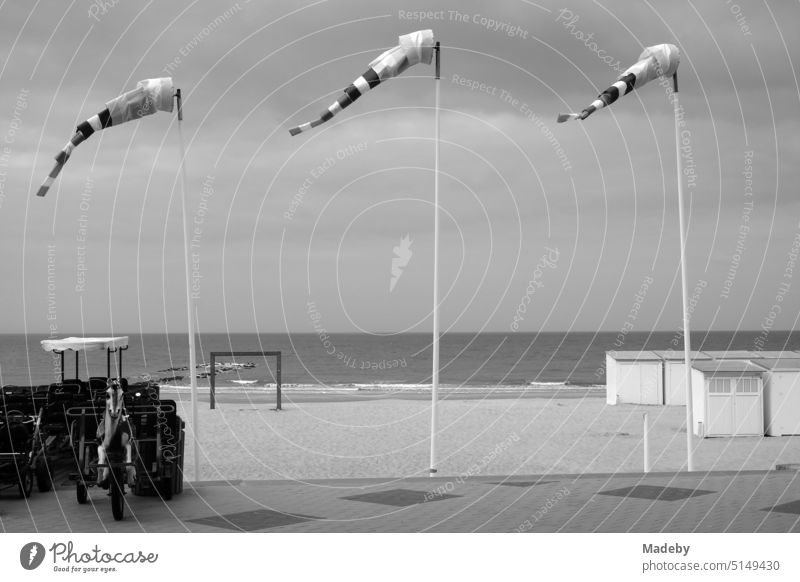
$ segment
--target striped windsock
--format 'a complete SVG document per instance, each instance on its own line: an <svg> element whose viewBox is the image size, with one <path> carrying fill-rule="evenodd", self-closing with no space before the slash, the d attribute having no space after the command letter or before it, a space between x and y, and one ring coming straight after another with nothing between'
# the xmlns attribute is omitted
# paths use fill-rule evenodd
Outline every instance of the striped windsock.
<svg viewBox="0 0 800 582"><path fill-rule="evenodd" d="M157 110L172 112L174 92L172 78L155 78L141 81L137 84L137 88L122 95L107 103L104 110L78 125L75 133L71 139L55 157L56 164L37 192L37 196L45 196L51 186L70 156L75 147L89 137L96 131L155 113Z"/></svg>
<svg viewBox="0 0 800 582"><path fill-rule="evenodd" d="M421 30L399 37L399 45L385 52L371 62L367 71L344 90L344 94L329 107L321 113L319 118L290 129L290 134L294 136L326 122L365 93L387 79L397 76L411 66L421 62L429 65L432 61L434 45L434 39L432 30Z"/></svg>
<svg viewBox="0 0 800 582"><path fill-rule="evenodd" d="M557 122L561 123L571 119L585 119L595 111L611 104L619 97L641 87L648 82L659 77L671 77L676 73L679 62L679 52L676 46L669 44L661 44L646 48L639 57L639 61L624 72L613 85L601 93L597 99L579 113L558 114Z"/></svg>

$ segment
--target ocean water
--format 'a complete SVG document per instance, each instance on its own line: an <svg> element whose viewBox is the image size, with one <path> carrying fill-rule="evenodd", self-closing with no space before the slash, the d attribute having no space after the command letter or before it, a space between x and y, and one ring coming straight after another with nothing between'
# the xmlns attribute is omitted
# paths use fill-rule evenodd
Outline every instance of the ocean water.
<svg viewBox="0 0 800 582"><path fill-rule="evenodd" d="M682 336L673 332L635 333L626 334L577 332L569 333L508 334L504 333L455 333L442 336L440 348L440 386L464 389L480 386L490 386L496 389L532 389L556 386L602 386L605 381L605 351L619 349L682 349ZM431 336L422 334L372 335L333 333L326 337L313 334L204 334L198 337L197 364L207 363L211 351L282 351L282 383L284 388L364 390L377 386L392 390L423 389L431 383ZM148 376L164 385L188 386L188 341L184 334L127 334L131 341L123 356L123 375L133 381ZM0 383L22 385L46 384L57 380L60 370L60 359L41 349L40 342L45 336L0 334ZM772 331L766 335L757 331L701 332L692 334L692 349L711 350L739 349L800 350L800 332ZM275 383L274 358L242 357L221 357L217 361L256 364L253 368L237 369L217 375L217 386L262 388ZM81 354L78 377L106 376L106 357L104 352ZM75 376L74 355L69 353L66 362L67 378ZM199 386L208 386L208 379L200 378ZM116 364L114 360L111 373L116 375Z"/></svg>

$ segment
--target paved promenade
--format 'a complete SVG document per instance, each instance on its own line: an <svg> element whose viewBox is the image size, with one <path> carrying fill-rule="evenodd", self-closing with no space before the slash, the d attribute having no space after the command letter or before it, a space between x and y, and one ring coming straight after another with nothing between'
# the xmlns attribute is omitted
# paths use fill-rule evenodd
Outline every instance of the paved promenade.
<svg viewBox="0 0 800 582"><path fill-rule="evenodd" d="M110 497L101 489L90 488L90 503L78 505L73 485L62 479L53 492L35 492L25 501L12 488L0 492L0 532L471 532L800 532L800 473L793 470L766 471L592 475L566 475L460 478L373 479L293 481L247 481L186 483L183 492L169 501L127 494L125 521L115 522L111 516Z"/></svg>

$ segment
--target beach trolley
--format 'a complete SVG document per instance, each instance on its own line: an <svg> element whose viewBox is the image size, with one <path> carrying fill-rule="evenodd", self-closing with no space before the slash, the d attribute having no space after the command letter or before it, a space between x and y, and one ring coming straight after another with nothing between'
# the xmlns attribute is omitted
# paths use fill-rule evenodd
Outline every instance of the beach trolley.
<svg viewBox="0 0 800 582"><path fill-rule="evenodd" d="M663 377L663 388L664 400L662 404L676 406L686 406L686 374L685 369L684 354L682 350L654 350L653 353L657 355L662 361ZM708 361L713 358L704 352L694 351L690 353L691 361Z"/></svg>
<svg viewBox="0 0 800 582"><path fill-rule="evenodd" d="M4 459L4 468L0 468L0 472L6 477L6 481L22 475L16 471L8 472L13 468L10 461L20 462L24 460L35 476L38 490L42 492L49 491L52 487L52 478L50 470L50 464L45 446L46 442L43 420L46 406L47 386L30 387L9 385L3 387L0 393L2 397L2 407L0 411L0 458Z"/></svg>
<svg viewBox="0 0 800 582"><path fill-rule="evenodd" d="M800 353L792 358L768 359L756 359L751 362L764 369L763 378L763 396L765 435L772 436L795 435L800 434Z"/></svg>
<svg viewBox="0 0 800 582"><path fill-rule="evenodd" d="M68 338L61 340L46 340L42 342L43 349L61 354L62 378L61 389L72 395L69 406L63 411L69 426L70 440L76 471L69 476L76 484L76 499L82 504L87 502L89 488L100 484L110 492L113 517L120 521L124 516L124 499L126 483L137 494L158 494L167 499L182 491L184 422L177 416L174 401L161 402L157 385L142 383L130 386L122 376L122 352L128 348L128 336L96 338ZM91 377L86 383L78 378L79 351L106 350L107 377ZM76 353L76 379L64 379L64 354L68 350ZM105 437L111 448L105 451L105 462L100 463L100 436ZM118 352L118 379L111 376L111 356ZM128 477L128 471L132 466L138 470L132 484ZM126 447L122 446L123 435L129 435L130 459ZM107 479L103 478L107 468Z"/></svg>
<svg viewBox="0 0 800 582"><path fill-rule="evenodd" d="M178 416L175 400L160 400L158 386L150 384L132 385L127 390L133 400L128 408L129 421L135 435L136 480L133 491L136 496L158 496L166 500L183 491L183 468L185 433L185 422Z"/></svg>
<svg viewBox="0 0 800 582"><path fill-rule="evenodd" d="M70 474L70 479L76 481L76 496L79 503L85 503L88 498L87 487L96 483L98 466L97 451L97 428L102 420L105 409L105 399L108 380L111 376L111 360L114 353L118 354L117 375L122 376L122 352L128 348L128 336L112 337L70 337L62 339L41 340L42 350L60 355L61 381L51 385L48 394L48 418L51 432L61 422L65 423L72 460L76 471ZM108 462L112 475L110 490L114 519L121 519L124 513L124 482L120 476L126 465L121 459L111 456ZM91 377L86 381L80 380L80 352L106 351L106 377ZM74 352L75 378L66 379L66 352Z"/></svg>
<svg viewBox="0 0 800 582"><path fill-rule="evenodd" d="M750 362L741 360L713 360L694 362L692 373L692 386L694 434L701 437L740 436L760 436L764 434L764 422L762 368Z"/></svg>
<svg viewBox="0 0 800 582"><path fill-rule="evenodd" d="M49 385L46 395L46 403L42 430L45 440L45 447L50 456L57 461L65 460L72 461L77 450L74 440L74 435L76 418L67 414L68 409L79 407L93 410L99 402L102 412L102 399L105 394L107 378L111 377L111 361L113 353L118 355L118 371L121 376L122 369L122 351L127 349L128 337L70 337L62 339L47 339L41 341L43 350L60 356L60 381ZM80 379L80 352L106 351L106 376L91 377L84 381ZM74 377L67 379L66 356L67 352L74 352Z"/></svg>
<svg viewBox="0 0 800 582"><path fill-rule="evenodd" d="M661 358L652 351L607 351L606 356L606 395L608 404L615 405L620 403L629 404L646 404L659 405L663 403L664 390L663 385L663 363Z"/></svg>
<svg viewBox="0 0 800 582"><path fill-rule="evenodd" d="M34 475L39 466L41 451L39 435L39 426L41 415L35 416L19 411L4 409L0 414L0 488L16 487L21 497L28 498L32 492L34 483ZM43 491L49 490L52 483L47 473L45 464L45 476L39 483L39 489Z"/></svg>
<svg viewBox="0 0 800 582"><path fill-rule="evenodd" d="M45 450L49 458L56 464L72 459L72 442L70 436L70 422L67 416L66 411L73 406L87 400L87 393L84 387L74 381L50 384L46 389L41 431Z"/></svg>

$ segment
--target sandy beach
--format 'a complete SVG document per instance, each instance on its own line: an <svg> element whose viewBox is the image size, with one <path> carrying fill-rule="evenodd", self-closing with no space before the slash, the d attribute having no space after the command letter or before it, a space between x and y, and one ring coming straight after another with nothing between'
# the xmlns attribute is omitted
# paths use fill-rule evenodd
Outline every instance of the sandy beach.
<svg viewBox="0 0 800 582"><path fill-rule="evenodd" d="M200 401L199 414L202 470L200 480L240 479L304 479L423 476L428 474L430 447L430 395L424 394L361 398L321 395L305 398L286 393L281 412L274 411L274 394L240 394L219 398L216 409L210 411L207 398ZM478 394L443 400L439 406L438 473L447 476L527 475L638 472L643 468L643 413L649 413L651 471L675 471L685 469L686 449L683 408L625 405L609 406L596 390L569 396L547 394L536 396ZM773 469L777 463L800 462L800 437L740 437L696 440L696 470L736 470ZM177 400L187 424L185 471L190 479L193 473L191 402L187 393L162 395Z"/></svg>

